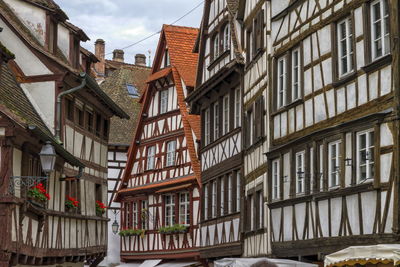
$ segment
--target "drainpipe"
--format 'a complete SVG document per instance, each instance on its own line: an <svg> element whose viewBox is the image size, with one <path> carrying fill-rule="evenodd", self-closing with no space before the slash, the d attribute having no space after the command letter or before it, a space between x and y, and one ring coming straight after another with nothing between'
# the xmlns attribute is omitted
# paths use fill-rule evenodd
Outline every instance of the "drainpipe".
<svg viewBox="0 0 400 267"><path fill-rule="evenodd" d="M56 139L58 143L62 144L60 136L61 136L61 126L62 122L61 119L62 115L61 110L61 101L63 96L70 94L79 90L85 87L86 85L86 73L81 72L80 75L79 75L82 80L81 84L78 86L70 89L66 91L60 93L57 97L56 109L57 115L57 122L55 135L55 139Z"/></svg>
<svg viewBox="0 0 400 267"><path fill-rule="evenodd" d="M62 144L61 139L61 126L62 122L61 119L62 115L61 110L61 101L63 96L70 94L79 90L80 90L86 86L86 73L83 72L79 75L82 80L80 85L76 87L70 89L66 91L60 93L57 97L56 107L57 117L57 122L56 127L55 138L58 143ZM74 178L78 179L82 177L83 173L83 167L79 167L79 173Z"/></svg>

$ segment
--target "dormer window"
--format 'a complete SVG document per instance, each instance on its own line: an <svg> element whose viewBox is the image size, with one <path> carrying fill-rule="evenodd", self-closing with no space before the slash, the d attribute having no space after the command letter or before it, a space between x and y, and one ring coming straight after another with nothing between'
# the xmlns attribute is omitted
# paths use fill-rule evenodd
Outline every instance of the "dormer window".
<svg viewBox="0 0 400 267"><path fill-rule="evenodd" d="M57 24L54 20L49 17L48 18L48 27L46 35L46 41L48 49L49 52L55 54L57 49Z"/></svg>
<svg viewBox="0 0 400 267"><path fill-rule="evenodd" d="M139 95L138 90L134 85L130 84L126 84L127 90L130 97L135 98L139 98Z"/></svg>
<svg viewBox="0 0 400 267"><path fill-rule="evenodd" d="M166 67L170 66L170 57L168 49L165 50L164 63L164 67Z"/></svg>

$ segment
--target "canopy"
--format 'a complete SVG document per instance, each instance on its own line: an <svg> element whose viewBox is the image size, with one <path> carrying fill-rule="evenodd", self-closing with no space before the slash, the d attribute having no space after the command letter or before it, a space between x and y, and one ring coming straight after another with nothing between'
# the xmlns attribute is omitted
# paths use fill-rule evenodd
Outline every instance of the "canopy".
<svg viewBox="0 0 400 267"><path fill-rule="evenodd" d="M365 246L353 246L336 252L329 255L325 256L325 261L324 263L325 267L335 266L339 266L361 264L361 265L370 264L384 263L385 264L392 263L395 265L400 264L400 244L379 244L381 245Z"/></svg>
<svg viewBox="0 0 400 267"><path fill-rule="evenodd" d="M319 265L295 261L282 259L257 258L224 258L214 262L214 267L316 267Z"/></svg>

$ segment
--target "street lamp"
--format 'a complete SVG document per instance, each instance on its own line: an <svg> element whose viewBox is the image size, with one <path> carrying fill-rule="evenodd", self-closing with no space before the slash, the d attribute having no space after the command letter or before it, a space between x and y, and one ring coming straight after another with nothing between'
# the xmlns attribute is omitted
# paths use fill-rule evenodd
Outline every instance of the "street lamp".
<svg viewBox="0 0 400 267"><path fill-rule="evenodd" d="M56 153L54 147L52 146L50 141L47 141L45 145L42 148L41 152L39 153L41 164L43 170L47 175L53 171L56 159Z"/></svg>
<svg viewBox="0 0 400 267"><path fill-rule="evenodd" d="M119 227L119 225L117 221L116 222L116 218L112 225L112 230L113 234L117 234Z"/></svg>

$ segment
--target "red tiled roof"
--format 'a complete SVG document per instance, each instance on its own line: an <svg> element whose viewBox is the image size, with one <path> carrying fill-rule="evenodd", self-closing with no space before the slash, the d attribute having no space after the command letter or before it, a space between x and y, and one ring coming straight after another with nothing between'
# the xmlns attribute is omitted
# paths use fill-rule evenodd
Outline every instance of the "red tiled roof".
<svg viewBox="0 0 400 267"><path fill-rule="evenodd" d="M196 28L168 25L163 25L163 32L165 33L165 37L170 55L171 65L176 67L180 75L183 79L186 85L189 86L194 87L195 83L198 58L198 54L193 52L193 50L198 33L199 30Z"/></svg>
<svg viewBox="0 0 400 267"><path fill-rule="evenodd" d="M165 68L159 71L154 73L149 76L146 82L149 83L153 81L157 80L163 77L168 75L171 71L172 70L171 67L167 67L169 68Z"/></svg>
<svg viewBox="0 0 400 267"><path fill-rule="evenodd" d="M201 138L201 130L200 121L200 117L201 116L197 115L188 114L187 117L189 123L193 131L196 136L196 137L199 141Z"/></svg>

